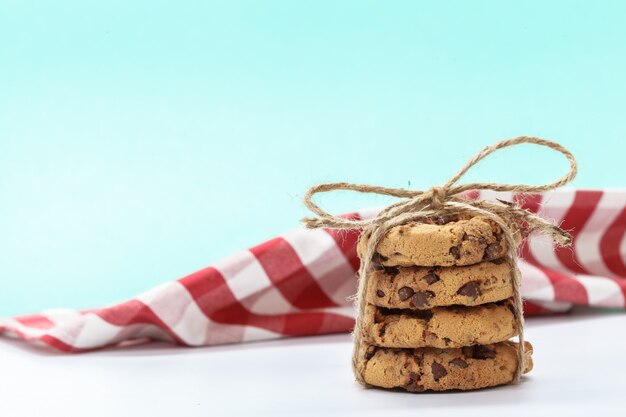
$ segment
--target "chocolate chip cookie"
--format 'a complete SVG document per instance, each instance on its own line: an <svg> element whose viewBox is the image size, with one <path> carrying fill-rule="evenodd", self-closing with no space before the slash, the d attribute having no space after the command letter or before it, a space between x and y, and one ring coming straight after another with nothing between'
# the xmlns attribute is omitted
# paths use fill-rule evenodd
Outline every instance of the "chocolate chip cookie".
<svg viewBox="0 0 626 417"><path fill-rule="evenodd" d="M451 216L443 218L437 218L421 223L410 223L392 228L378 243L373 261L376 264L384 266L458 266L475 264L483 261L501 258L508 252L507 244L498 225L484 217ZM362 259L367 247L369 236L367 232L360 237L357 249L360 258ZM515 234L520 239L519 232Z"/></svg>
<svg viewBox="0 0 626 417"><path fill-rule="evenodd" d="M517 334L515 319L510 301L488 304L476 307L440 307L429 310L403 310L382 308L369 304L366 308L363 319L364 339L368 344L384 347L407 348L430 347L442 348L470 346L478 344L483 345L505 341Z"/></svg>
<svg viewBox="0 0 626 417"><path fill-rule="evenodd" d="M474 265L459 267L389 267L377 270L371 271L365 297L369 303L382 307L393 308L428 309L438 306L459 305L474 306L506 299L512 296L513 290L511 272L509 264L504 259L482 262Z"/></svg>
<svg viewBox="0 0 626 417"><path fill-rule="evenodd" d="M434 348L400 349L373 347L363 348L364 372L365 382L373 386L387 388L400 388L412 392L454 390L470 390L506 384L513 380L517 366L518 344L511 342L503 342L495 344L459 348L439 349ZM532 344L525 342L524 374L532 370Z"/></svg>

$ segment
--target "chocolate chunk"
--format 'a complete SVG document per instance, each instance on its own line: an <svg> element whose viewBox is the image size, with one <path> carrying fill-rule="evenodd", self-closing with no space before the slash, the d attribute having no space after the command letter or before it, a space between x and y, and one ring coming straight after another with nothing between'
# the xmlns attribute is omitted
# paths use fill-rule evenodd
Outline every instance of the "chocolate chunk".
<svg viewBox="0 0 626 417"><path fill-rule="evenodd" d="M386 324L382 324L384 325L380 326L379 331L379 337L383 337L386 331L387 324L386 326Z"/></svg>
<svg viewBox="0 0 626 417"><path fill-rule="evenodd" d="M380 254L381 253L375 252L372 258L372 264L375 270L384 270L384 267L382 263L388 260L389 259L385 257Z"/></svg>
<svg viewBox="0 0 626 417"><path fill-rule="evenodd" d="M430 272L430 273L423 277L422 279L429 285L431 285L436 282L440 280L439 276L432 272Z"/></svg>
<svg viewBox="0 0 626 417"><path fill-rule="evenodd" d="M419 308L425 307L429 304L431 297L432 299L435 295L433 292L429 291L419 291L414 294L411 303L414 307Z"/></svg>
<svg viewBox="0 0 626 417"><path fill-rule="evenodd" d="M385 293L381 290L377 290L376 293L377 296L380 297L384 297L385 295Z"/></svg>
<svg viewBox="0 0 626 417"><path fill-rule="evenodd" d="M406 286L401 288L398 291L398 296L401 301L404 301L408 299L414 295L414 290L411 288Z"/></svg>
<svg viewBox="0 0 626 417"><path fill-rule="evenodd" d="M405 389L410 392L422 392L426 389L421 385L419 383L421 376L421 375L410 371L409 376L409 381L406 386L405 384Z"/></svg>
<svg viewBox="0 0 626 417"><path fill-rule="evenodd" d="M474 348L472 356L475 359L490 359L495 358L496 354L495 350L494 350L489 347L480 345L475 345Z"/></svg>
<svg viewBox="0 0 626 417"><path fill-rule="evenodd" d="M446 346L448 346L451 341L452 340L446 337L444 337L443 340Z"/></svg>
<svg viewBox="0 0 626 417"><path fill-rule="evenodd" d="M465 346L467 347L462 347L462 349L461 350L463 355L467 358L473 358L474 349L473 346Z"/></svg>
<svg viewBox="0 0 626 417"><path fill-rule="evenodd" d="M450 248L449 252L455 259L459 259L460 257L460 250L458 246L455 246Z"/></svg>
<svg viewBox="0 0 626 417"><path fill-rule="evenodd" d="M415 354L413 357L417 365L421 367L423 366L423 354Z"/></svg>
<svg viewBox="0 0 626 417"><path fill-rule="evenodd" d="M499 265L505 262L507 260L504 258L499 258L491 260L491 264L492 263L496 265Z"/></svg>
<svg viewBox="0 0 626 417"><path fill-rule="evenodd" d="M468 363L462 359L460 358L456 358L452 360L451 359L450 364L460 368L464 369L468 367Z"/></svg>
<svg viewBox="0 0 626 417"><path fill-rule="evenodd" d="M501 247L499 242L498 242L490 244L486 247L485 252L485 257L488 259L492 259L496 258L500 255Z"/></svg>
<svg viewBox="0 0 626 417"><path fill-rule="evenodd" d="M447 371L444 366L436 362L433 362L431 366L431 370L433 375L434 380L437 381L442 377L446 376L447 375Z"/></svg>
<svg viewBox="0 0 626 417"><path fill-rule="evenodd" d="M457 290L457 294L470 297L474 299L481 295L480 287L480 283L477 281L470 281Z"/></svg>
<svg viewBox="0 0 626 417"><path fill-rule="evenodd" d="M479 345L474 345L476 346L463 347L462 350L463 355L467 358L479 359L483 360L484 359L488 359L495 358L496 355L495 350L487 346Z"/></svg>

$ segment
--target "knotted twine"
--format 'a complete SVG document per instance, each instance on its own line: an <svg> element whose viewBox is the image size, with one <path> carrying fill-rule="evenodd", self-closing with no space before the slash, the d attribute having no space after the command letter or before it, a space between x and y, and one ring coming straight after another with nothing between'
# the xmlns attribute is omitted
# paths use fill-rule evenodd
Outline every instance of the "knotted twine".
<svg viewBox="0 0 626 417"><path fill-rule="evenodd" d="M320 184L310 188L304 196L304 203L317 217L302 219L307 228L359 229L370 235L365 252L362 256L359 272L359 285L356 299L357 315L354 333L353 370L357 381L365 385L363 375L365 361L359 358L363 335L362 323L366 301L364 295L367 288L377 245L391 228L411 222L422 221L438 216L457 215L462 213L483 216L500 226L508 247L507 255L512 277L514 315L518 332L517 367L512 383L517 383L522 376L525 358L523 304L521 293L521 274L517 265L517 245L511 224L523 225L527 233L535 232L549 236L557 246L568 246L571 242L571 236L565 231L533 213L513 204L504 202L496 203L483 200L470 200L462 198L460 194L470 190L490 190L502 192L537 193L553 190L571 181L577 173L577 163L570 151L556 142L534 137L522 136L498 142L483 149L442 186L436 186L424 191L341 182ZM479 183L456 184L470 168L489 155L500 149L524 143L533 144L550 148L564 155L569 163L569 172L557 181L543 185ZM371 219L361 220L352 220L330 214L311 201L314 194L334 191L345 190L390 196L404 199L388 206Z"/></svg>

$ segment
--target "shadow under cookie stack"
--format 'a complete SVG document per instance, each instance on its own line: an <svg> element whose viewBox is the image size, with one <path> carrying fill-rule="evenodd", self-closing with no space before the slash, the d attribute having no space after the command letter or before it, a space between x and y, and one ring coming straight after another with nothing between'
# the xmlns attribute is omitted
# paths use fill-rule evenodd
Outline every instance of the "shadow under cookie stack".
<svg viewBox="0 0 626 417"><path fill-rule="evenodd" d="M478 216L444 217L421 223L410 223L392 228L378 243L364 291L365 306L361 313L361 335L357 339L355 365L365 384L385 388L398 388L413 392L476 389L511 383L515 379L518 366L518 344L509 340L518 334L513 298L513 278L507 255L508 248L501 229L488 219ZM532 345L524 343L523 373L532 370ZM358 243L359 257L364 256L369 238L366 232Z"/></svg>

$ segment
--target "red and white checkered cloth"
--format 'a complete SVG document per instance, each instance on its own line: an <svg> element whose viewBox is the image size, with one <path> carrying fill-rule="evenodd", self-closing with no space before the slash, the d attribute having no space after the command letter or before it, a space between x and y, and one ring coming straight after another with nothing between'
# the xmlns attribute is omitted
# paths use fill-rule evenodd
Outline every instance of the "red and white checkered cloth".
<svg viewBox="0 0 626 417"><path fill-rule="evenodd" d="M107 307L83 311L69 310L50 310L37 314L0 320L0 333L69 352L79 352L123 343L153 340L166 340L189 346L212 345L297 336L351 331L354 321L354 308L346 298L356 292L356 272L359 263L355 249L358 231L310 230L298 228L178 280L166 283L125 302ZM626 191L578 190L562 190L539 195L521 195L487 192L473 192L470 197L516 201L572 232L574 243L571 248L555 248L549 239L541 235L531 236L523 246L520 267L523 276L522 293L526 300L525 313L529 315L566 311L573 305L625 308L626 286ZM376 211L371 210L350 214L355 218L369 217Z"/></svg>

